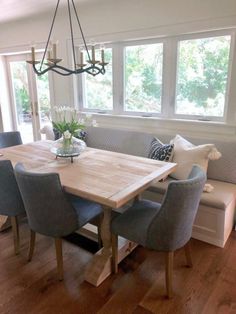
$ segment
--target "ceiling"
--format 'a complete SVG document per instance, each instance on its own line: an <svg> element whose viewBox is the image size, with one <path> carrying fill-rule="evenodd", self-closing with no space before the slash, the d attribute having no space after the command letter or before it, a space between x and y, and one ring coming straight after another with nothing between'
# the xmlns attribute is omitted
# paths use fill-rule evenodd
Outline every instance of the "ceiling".
<svg viewBox="0 0 236 314"><path fill-rule="evenodd" d="M15 20L23 19L33 15L38 15L45 12L49 11L54 12L57 2L57 0L0 0L0 23L4 23L9 22ZM95 0L74 0L75 3L78 3L91 2ZM67 2L66 0L61 0L60 5L60 7L65 6L66 6Z"/></svg>

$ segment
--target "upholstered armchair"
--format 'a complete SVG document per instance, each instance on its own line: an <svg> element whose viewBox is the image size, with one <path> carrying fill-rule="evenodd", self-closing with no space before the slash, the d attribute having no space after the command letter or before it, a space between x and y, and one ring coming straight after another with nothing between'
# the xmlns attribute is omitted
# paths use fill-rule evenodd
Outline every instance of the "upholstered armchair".
<svg viewBox="0 0 236 314"><path fill-rule="evenodd" d="M206 180L206 176L203 170L199 166L194 166L187 180L173 181L169 183L163 202L161 204L147 200L136 200L132 207L112 221L112 234L113 262L113 268L114 272L118 272L117 240L119 235L129 240L137 243L149 249L166 252L166 284L167 294L169 298L172 296L172 284L173 262L174 252L181 247L185 247L185 251L188 263L191 268L192 264L191 257L188 243L191 237L193 223L198 207L202 191Z"/></svg>
<svg viewBox="0 0 236 314"><path fill-rule="evenodd" d="M3 148L18 145L22 144L22 140L21 137L20 132L16 131L11 131L13 132L0 132L0 148ZM13 220L4 216L0 216L0 231L7 229L12 224ZM18 222L17 225L18 227Z"/></svg>
<svg viewBox="0 0 236 314"><path fill-rule="evenodd" d="M0 215L4 215L10 217L13 232L14 240L14 244L15 254L19 254L19 232L17 216L25 212L24 206L18 186L15 177L14 171L11 162L8 160L1 160L0 163Z"/></svg>
<svg viewBox="0 0 236 314"><path fill-rule="evenodd" d="M102 210L100 205L96 203L71 195L65 193L62 188L59 176L57 173L45 173L41 174L37 173L29 172L24 169L23 165L18 163L15 168L16 177L22 197L24 203L29 225L31 230L31 234L29 256L29 262L32 258L34 250L36 232L46 236L53 237L55 240L58 274L59 280L63 280L63 269L62 246L62 237L66 236L80 228L94 218L101 214Z"/></svg>
<svg viewBox="0 0 236 314"><path fill-rule="evenodd" d="M0 133L0 148L3 148L18 145L22 144L22 141L20 132L16 131L11 131L13 132L4 132Z"/></svg>

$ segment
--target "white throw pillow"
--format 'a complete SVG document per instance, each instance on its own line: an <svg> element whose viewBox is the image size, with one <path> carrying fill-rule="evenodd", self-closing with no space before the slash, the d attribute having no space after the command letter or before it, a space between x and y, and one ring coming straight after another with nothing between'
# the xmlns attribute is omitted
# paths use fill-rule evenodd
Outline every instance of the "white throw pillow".
<svg viewBox="0 0 236 314"><path fill-rule="evenodd" d="M196 146L185 139L179 135L175 135L177 136L169 142L174 145L174 154L172 162L177 163L177 167L176 171L171 174L171 177L181 180L187 179L188 175L189 175L193 165L196 164L200 166L207 173L208 160L215 160L220 158L221 154L216 148L214 144L207 144Z"/></svg>

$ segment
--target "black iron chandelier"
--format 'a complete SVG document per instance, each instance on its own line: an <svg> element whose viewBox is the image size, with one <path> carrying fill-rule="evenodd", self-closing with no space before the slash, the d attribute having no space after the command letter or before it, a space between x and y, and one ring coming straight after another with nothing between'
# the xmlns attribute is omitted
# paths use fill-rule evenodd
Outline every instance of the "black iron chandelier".
<svg viewBox="0 0 236 314"><path fill-rule="evenodd" d="M60 0L58 0L57 3L52 22L43 56L41 61L37 61L35 58L35 46L31 47L31 56L32 60L26 62L32 64L35 73L40 76L44 74L49 71L52 71L59 74L64 76L68 76L72 74L79 74L85 72L94 76L101 74L105 74L105 67L108 63L104 59L104 48L101 49L101 60L96 60L95 53L95 45L91 45L91 57L85 39L79 19L77 12L75 7L74 0L67 0L67 5L69 20L72 47L73 65L73 70L60 65L58 64L63 60L58 58L57 57L57 44L53 43L51 48L51 41L50 41L59 5ZM72 11L74 11L75 17L82 37L84 49L88 60L84 61L84 57L82 49L77 55L74 40L74 33L72 21Z"/></svg>

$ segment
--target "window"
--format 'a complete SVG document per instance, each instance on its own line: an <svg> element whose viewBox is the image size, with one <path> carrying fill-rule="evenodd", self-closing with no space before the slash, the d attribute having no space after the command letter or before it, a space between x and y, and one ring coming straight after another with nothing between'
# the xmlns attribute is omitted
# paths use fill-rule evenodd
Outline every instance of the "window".
<svg viewBox="0 0 236 314"><path fill-rule="evenodd" d="M191 34L153 39L146 39L113 43L105 51L106 59L109 63L106 74L97 76L85 75L78 77L78 97L81 110L124 115L158 116L168 119L178 118L195 120L199 119L226 122L232 120L229 116L234 104L234 96L230 87L229 77L232 70L233 59L236 60L235 49L232 45L236 30L223 30L195 34Z"/></svg>
<svg viewBox="0 0 236 314"><path fill-rule="evenodd" d="M178 114L203 116L220 117L224 117L226 87L227 83L229 62L230 42L230 36L219 36L221 37L216 37L196 39L180 41L178 48L178 59L177 82L176 104L175 113Z"/></svg>
<svg viewBox="0 0 236 314"><path fill-rule="evenodd" d="M162 84L162 75L163 53L163 46L162 42L157 44L153 44L133 46L129 46L125 48L125 111L153 113L161 113Z"/></svg>
<svg viewBox="0 0 236 314"><path fill-rule="evenodd" d="M106 73L103 75L98 75L94 77L88 74L84 74L84 89L85 101L84 108L92 110L113 110L112 85L112 48L106 48L104 52L105 56L105 61L110 63L106 67ZM96 56L98 60L100 59L99 52L100 51L96 51Z"/></svg>

